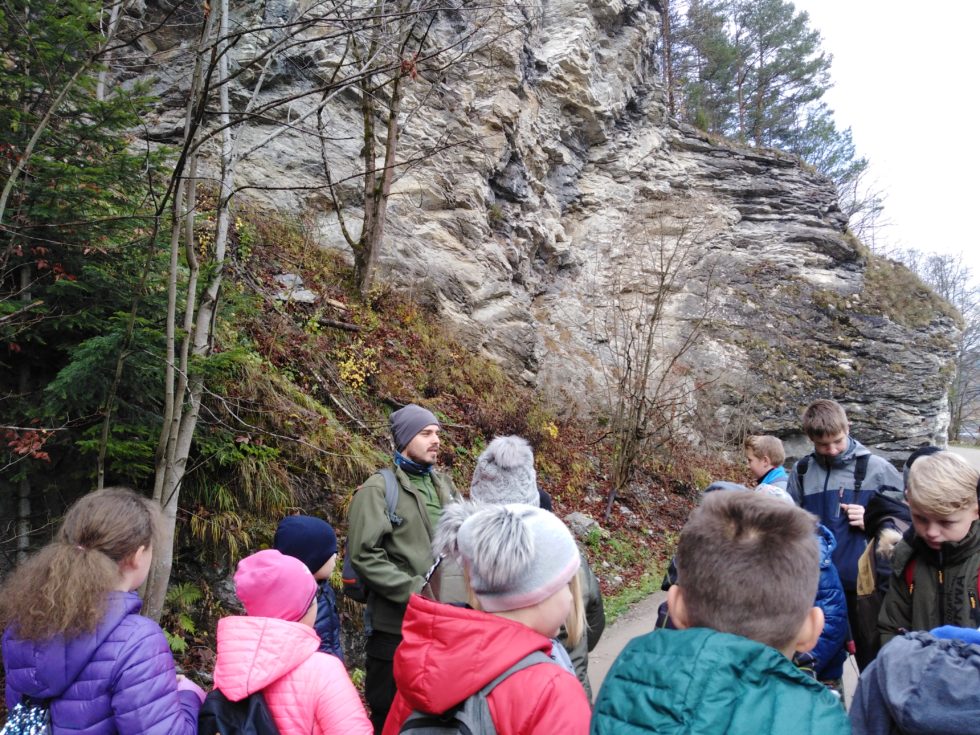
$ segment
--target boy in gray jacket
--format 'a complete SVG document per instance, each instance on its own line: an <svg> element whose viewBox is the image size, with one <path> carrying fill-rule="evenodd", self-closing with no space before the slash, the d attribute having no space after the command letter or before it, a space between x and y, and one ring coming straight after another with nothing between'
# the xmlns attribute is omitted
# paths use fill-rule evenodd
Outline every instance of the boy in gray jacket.
<svg viewBox="0 0 980 735"><path fill-rule="evenodd" d="M857 564L867 545L864 529L865 507L878 490L901 500L904 485L901 473L886 460L875 455L848 434L850 427L844 410L835 400L819 399L810 404L802 414L803 431L813 443L814 451L797 462L790 474L787 490L798 505L811 512L834 534L837 545L832 557L844 588L851 629L856 629L858 625L855 615Z"/></svg>

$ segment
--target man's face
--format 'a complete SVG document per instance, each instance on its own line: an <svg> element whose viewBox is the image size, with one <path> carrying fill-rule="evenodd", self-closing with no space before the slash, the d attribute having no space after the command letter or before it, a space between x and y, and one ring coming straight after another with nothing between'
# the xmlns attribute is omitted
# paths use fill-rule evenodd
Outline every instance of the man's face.
<svg viewBox="0 0 980 735"><path fill-rule="evenodd" d="M438 425L432 424L422 429L406 446L402 452L408 459L420 464L435 464L437 459L440 445L439 433L440 429Z"/></svg>
<svg viewBox="0 0 980 735"><path fill-rule="evenodd" d="M910 509L913 525L917 534L930 548L938 550L943 543L955 543L961 541L968 533L972 524L978 517L978 511L976 506L958 511L946 516L941 516L930 513L910 503Z"/></svg>
<svg viewBox="0 0 980 735"><path fill-rule="evenodd" d="M828 435L818 438L810 438L814 445L815 454L829 458L835 458L846 450L848 445L848 432L844 431L834 435Z"/></svg>

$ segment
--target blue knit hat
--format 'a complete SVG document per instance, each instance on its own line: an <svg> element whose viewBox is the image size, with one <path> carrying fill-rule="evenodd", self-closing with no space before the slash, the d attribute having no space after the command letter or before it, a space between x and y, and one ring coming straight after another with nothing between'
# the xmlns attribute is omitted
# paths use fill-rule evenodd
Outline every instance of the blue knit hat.
<svg viewBox="0 0 980 735"><path fill-rule="evenodd" d="M328 522L316 517L301 515L291 515L281 520L274 536L273 547L281 553L301 560L314 575L338 551L337 539L333 528Z"/></svg>

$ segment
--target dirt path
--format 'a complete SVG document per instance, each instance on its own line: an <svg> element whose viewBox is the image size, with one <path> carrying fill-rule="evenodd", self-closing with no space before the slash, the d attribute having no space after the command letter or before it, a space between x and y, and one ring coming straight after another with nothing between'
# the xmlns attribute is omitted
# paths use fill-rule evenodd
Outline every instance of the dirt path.
<svg viewBox="0 0 980 735"><path fill-rule="evenodd" d="M980 449L974 447L954 446L950 446L950 450L961 456L971 463L975 468L980 469Z"/></svg>
<svg viewBox="0 0 980 735"><path fill-rule="evenodd" d="M616 620L614 624L606 628L597 646L589 655L589 676L594 695L597 696L600 687L614 660L630 640L653 630L657 616L657 610L661 602L666 600L666 592L657 592L632 606Z"/></svg>

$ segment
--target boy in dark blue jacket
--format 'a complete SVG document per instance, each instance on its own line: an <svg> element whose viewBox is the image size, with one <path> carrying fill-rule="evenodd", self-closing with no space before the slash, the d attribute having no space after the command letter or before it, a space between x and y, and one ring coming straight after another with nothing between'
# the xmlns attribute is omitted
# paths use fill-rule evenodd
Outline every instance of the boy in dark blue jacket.
<svg viewBox="0 0 980 735"><path fill-rule="evenodd" d="M844 408L833 400L819 399L809 404L802 416L803 431L814 445L814 451L797 462L790 474L787 490L796 503L817 516L822 524L831 530L838 544L832 555L845 592L850 626L853 631L861 627L861 622L857 616L856 594L858 562L868 543L865 533L865 510L871 498L880 492L901 502L904 485L901 473L886 460L873 454L849 435L850 426Z"/></svg>
<svg viewBox="0 0 980 735"><path fill-rule="evenodd" d="M295 557L304 563L313 575L318 584L317 601L317 612L314 627L321 640L320 651L334 655L344 661L340 632L340 620L334 591L329 582L337 560L337 539L332 526L322 519L303 515L292 515L283 519L276 530L273 545L280 553Z"/></svg>

